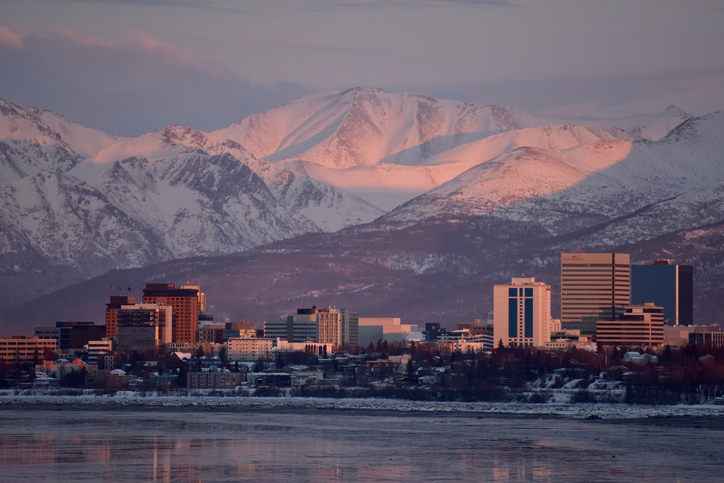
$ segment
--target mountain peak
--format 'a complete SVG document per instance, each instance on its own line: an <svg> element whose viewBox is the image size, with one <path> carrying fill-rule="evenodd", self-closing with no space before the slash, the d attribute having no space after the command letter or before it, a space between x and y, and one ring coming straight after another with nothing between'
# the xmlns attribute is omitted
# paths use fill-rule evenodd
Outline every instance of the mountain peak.
<svg viewBox="0 0 724 483"><path fill-rule="evenodd" d="M667 107L662 113L671 116L682 116L689 117L689 114L682 110L677 106L672 104Z"/></svg>

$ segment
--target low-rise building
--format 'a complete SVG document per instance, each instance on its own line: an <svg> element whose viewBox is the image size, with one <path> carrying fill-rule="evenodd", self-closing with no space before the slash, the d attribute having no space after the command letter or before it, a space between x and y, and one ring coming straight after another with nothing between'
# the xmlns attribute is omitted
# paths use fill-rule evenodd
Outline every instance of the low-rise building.
<svg viewBox="0 0 724 483"><path fill-rule="evenodd" d="M257 386L268 386L287 387L291 386L291 374L284 372L251 372L247 374L247 381L250 385Z"/></svg>
<svg viewBox="0 0 724 483"><path fill-rule="evenodd" d="M269 339L248 338L236 337L228 338L227 344L227 357L229 361L253 361L263 359L269 359L272 353L273 341Z"/></svg>
<svg viewBox="0 0 724 483"><path fill-rule="evenodd" d="M721 327L717 326L695 326L695 331L689 334L689 342L694 344L705 345L711 347L724 347L724 332L721 331Z"/></svg>
<svg viewBox="0 0 724 483"><path fill-rule="evenodd" d="M295 387L307 385L313 385L324 378L324 373L321 371L293 371L291 375L291 386Z"/></svg>
<svg viewBox="0 0 724 483"><path fill-rule="evenodd" d="M630 305L624 307L624 313L616 320L597 321L596 328L596 341L601 344L614 345L653 346L662 346L664 342L663 312L661 307L657 307L652 303L646 303L642 305Z"/></svg>
<svg viewBox="0 0 724 483"><path fill-rule="evenodd" d="M389 317L385 318L358 317L358 337L359 345L366 347L370 344L374 345L380 340L390 343L395 342L402 343L407 341L411 337L418 341L423 337L417 325L407 324L402 324L400 318Z"/></svg>
<svg viewBox="0 0 724 483"><path fill-rule="evenodd" d="M236 387L241 384L244 378L244 374L239 372L219 371L205 371L201 372L191 372L187 373L187 389L231 389Z"/></svg>
<svg viewBox="0 0 724 483"><path fill-rule="evenodd" d="M44 339L37 337L19 335L8 338L0 338L0 360L6 362L12 362L23 363L41 361L47 358L46 356L56 351L56 339Z"/></svg>
<svg viewBox="0 0 724 483"><path fill-rule="evenodd" d="M580 335L580 329L568 329L566 330L561 330L551 333L551 340L544 345L545 349L561 349L577 347L575 348L596 347L596 344L592 342L592 337L589 335Z"/></svg>
<svg viewBox="0 0 724 483"><path fill-rule="evenodd" d="M312 342L291 343L281 339L277 339L273 351L286 352L309 352L317 355L330 354L334 353L335 346L332 344L323 344Z"/></svg>
<svg viewBox="0 0 724 483"><path fill-rule="evenodd" d="M61 321L56 323L55 327L35 327L35 336L42 338L52 338L56 340L56 349L58 352L65 351L69 351L73 349L81 349L91 340L95 340L103 338L106 332L106 327L102 325L97 325L93 322L77 321Z"/></svg>
<svg viewBox="0 0 724 483"><path fill-rule="evenodd" d="M104 338L101 340L90 340L86 346L88 357L87 356L88 363L98 366L100 368L105 368L105 357L112 354L114 347L114 341L110 338Z"/></svg>

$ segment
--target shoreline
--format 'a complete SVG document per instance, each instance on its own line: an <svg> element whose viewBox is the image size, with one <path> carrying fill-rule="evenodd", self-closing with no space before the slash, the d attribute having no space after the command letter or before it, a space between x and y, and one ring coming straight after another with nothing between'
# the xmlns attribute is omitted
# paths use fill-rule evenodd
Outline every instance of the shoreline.
<svg viewBox="0 0 724 483"><path fill-rule="evenodd" d="M661 406L619 404L578 403L574 404L548 403L534 404L526 403L446 402L414 401L392 399L328 398L181 396L142 396L126 393L109 396L87 395L64 396L50 395L0 395L0 411L11 410L142 410L146 409L176 411L205 409L215 411L272 411L291 412L324 411L334 412L345 411L358 411L368 414L423 415L427 414L490 417L540 417L612 422L662 421L679 426L683 422L704 419L713 422L717 429L724 429L724 405L683 405Z"/></svg>

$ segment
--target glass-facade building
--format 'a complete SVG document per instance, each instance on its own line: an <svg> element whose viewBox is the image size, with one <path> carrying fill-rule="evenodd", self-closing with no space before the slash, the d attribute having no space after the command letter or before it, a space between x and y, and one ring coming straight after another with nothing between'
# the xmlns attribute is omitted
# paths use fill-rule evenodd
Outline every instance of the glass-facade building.
<svg viewBox="0 0 724 483"><path fill-rule="evenodd" d="M664 322L671 325L693 325L693 267L689 265L672 265L665 261L658 261L650 265L632 265L632 283L631 296L632 304L640 304L651 302L663 308Z"/></svg>

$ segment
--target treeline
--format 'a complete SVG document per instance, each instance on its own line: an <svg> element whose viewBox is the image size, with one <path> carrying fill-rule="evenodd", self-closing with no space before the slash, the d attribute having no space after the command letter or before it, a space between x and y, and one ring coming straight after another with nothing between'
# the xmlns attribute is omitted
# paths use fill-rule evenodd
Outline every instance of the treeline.
<svg viewBox="0 0 724 483"><path fill-rule="evenodd" d="M579 349L544 351L528 348L498 348L490 353L441 353L435 345L422 343L408 348L411 359L404 373L379 373L376 377L382 384L368 378L367 383L350 386L313 386L294 389L292 395L326 397L381 397L417 400L456 401L509 401L548 402L553 391L574 380L576 390L571 398L571 402L613 402L615 398L599 395L588 387L594 382L617 382L626 389L624 402L636 404L692 404L710 402L716 397L724 395L724 348L713 348L693 344L680 348L665 347L656 351L650 348L630 347L599 347L596 352ZM624 355L629 350L658 356L658 361L644 364L624 361ZM531 387L542 381L553 381L544 390L530 391Z"/></svg>

